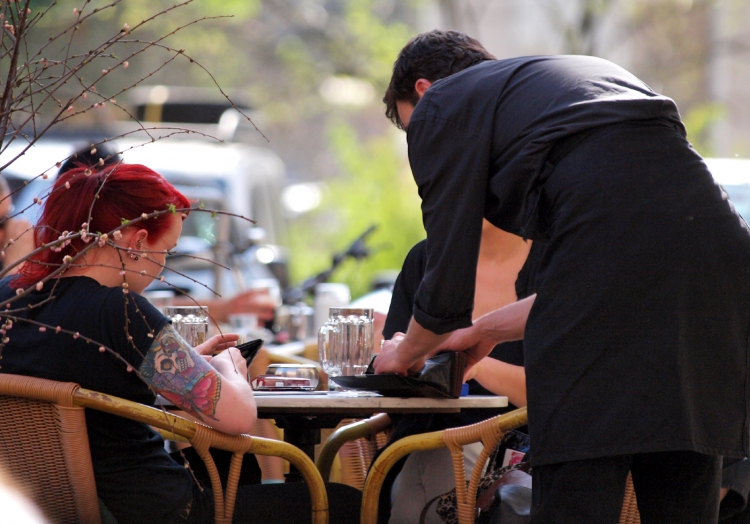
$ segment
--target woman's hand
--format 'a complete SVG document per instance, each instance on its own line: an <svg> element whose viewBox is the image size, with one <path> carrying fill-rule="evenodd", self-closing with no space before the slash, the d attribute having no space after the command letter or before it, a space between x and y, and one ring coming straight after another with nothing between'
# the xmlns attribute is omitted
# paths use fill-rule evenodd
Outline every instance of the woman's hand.
<svg viewBox="0 0 750 524"><path fill-rule="evenodd" d="M230 347L213 357L210 363L224 378L231 380L239 377L242 381L247 381L247 365L246 361L239 350L234 347Z"/></svg>
<svg viewBox="0 0 750 524"><path fill-rule="evenodd" d="M223 334L215 335L202 344L199 345L194 348L197 352L205 357L210 357L228 348L235 346L237 341L239 340L239 335L232 333L225 333ZM206 360L211 360L211 358L207 358Z"/></svg>

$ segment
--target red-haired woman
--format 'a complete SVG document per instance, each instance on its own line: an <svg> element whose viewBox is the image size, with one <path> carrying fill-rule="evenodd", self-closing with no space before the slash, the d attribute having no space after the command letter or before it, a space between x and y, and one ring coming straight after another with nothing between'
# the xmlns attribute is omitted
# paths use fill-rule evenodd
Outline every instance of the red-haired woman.
<svg viewBox="0 0 750 524"><path fill-rule="evenodd" d="M167 253L175 248L182 229L182 210L190 203L160 175L141 165L120 165L77 168L60 175L48 197L36 231L36 246L43 246L77 231L82 235L32 255L16 275L0 281L0 304L10 303L0 316L14 320L2 343L2 372L75 382L84 387L148 404L154 401L156 391L212 427L233 434L249 432L257 416L255 402L247 378L246 362L234 346L238 335L215 336L193 349L174 330L166 318L139 294L161 273ZM213 508L210 492L199 489L188 470L172 459L165 450L163 441L149 426L88 409L86 415L98 494L119 523L213 522ZM234 522L260 522L273 519L274 494L285 493L283 508L293 514L295 504L310 505L304 484L297 486L243 486L238 495ZM310 520L303 508L298 511L301 520ZM214 351L224 349L219 355L207 360Z"/></svg>

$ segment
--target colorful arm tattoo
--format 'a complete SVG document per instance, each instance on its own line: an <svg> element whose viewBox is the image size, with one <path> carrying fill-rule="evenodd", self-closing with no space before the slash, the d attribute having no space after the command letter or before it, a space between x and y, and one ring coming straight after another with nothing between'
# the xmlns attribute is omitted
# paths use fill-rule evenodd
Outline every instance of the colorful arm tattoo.
<svg viewBox="0 0 750 524"><path fill-rule="evenodd" d="M183 340L170 324L166 324L156 336L139 369L150 386L175 405L200 418L206 417L215 420L216 406L220 396L221 386L221 378L218 372L200 355Z"/></svg>

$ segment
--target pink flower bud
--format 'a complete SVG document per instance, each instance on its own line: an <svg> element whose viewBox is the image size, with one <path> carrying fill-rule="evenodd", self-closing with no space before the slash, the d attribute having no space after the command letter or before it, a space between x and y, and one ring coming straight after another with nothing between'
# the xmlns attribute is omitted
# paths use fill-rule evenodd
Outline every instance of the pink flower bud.
<svg viewBox="0 0 750 524"><path fill-rule="evenodd" d="M127 69L129 67L129 63L128 61L124 61L122 65L124 69Z"/></svg>
<svg viewBox="0 0 750 524"><path fill-rule="evenodd" d="M39 332L46 332L46 327L42 326L40 327L39 328Z"/></svg>
<svg viewBox="0 0 750 524"><path fill-rule="evenodd" d="M35 285L37 291L41 291L42 290L44 285L41 281L37 283L36 286Z"/></svg>
<svg viewBox="0 0 750 524"><path fill-rule="evenodd" d="M100 346L99 348L99 352L104 353L106 350L107 349L103 346Z"/></svg>

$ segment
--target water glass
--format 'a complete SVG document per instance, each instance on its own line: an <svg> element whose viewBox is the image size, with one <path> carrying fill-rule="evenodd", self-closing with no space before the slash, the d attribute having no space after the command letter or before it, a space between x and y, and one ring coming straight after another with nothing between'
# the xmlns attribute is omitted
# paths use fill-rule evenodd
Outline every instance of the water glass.
<svg viewBox="0 0 750 524"><path fill-rule="evenodd" d="M163 314L171 320L173 328L181 337L193 347L195 347L207 341L209 328L208 310L207 306L169 306L162 309Z"/></svg>
<svg viewBox="0 0 750 524"><path fill-rule="evenodd" d="M329 377L346 376L361 374L366 370L373 355L374 333L374 310L370 308L329 308L329 319L320 327L318 334L318 345L320 362L323 369ZM333 381L329 380L329 389L338 389Z"/></svg>

